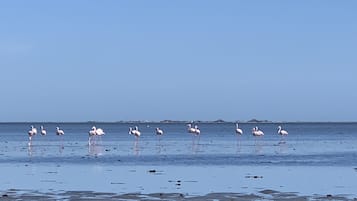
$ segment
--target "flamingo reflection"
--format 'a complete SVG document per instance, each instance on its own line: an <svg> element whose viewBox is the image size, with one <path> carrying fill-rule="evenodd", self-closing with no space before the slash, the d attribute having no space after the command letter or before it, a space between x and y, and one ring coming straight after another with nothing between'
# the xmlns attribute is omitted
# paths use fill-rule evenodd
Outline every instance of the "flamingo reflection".
<svg viewBox="0 0 357 201"><path fill-rule="evenodd" d="M134 155L139 156L140 154L140 150L139 141L137 140L135 140L133 145L133 149Z"/></svg>
<svg viewBox="0 0 357 201"><path fill-rule="evenodd" d="M99 156L103 155L103 147L101 145L93 144L95 143L91 144L88 147L88 154L92 156Z"/></svg>

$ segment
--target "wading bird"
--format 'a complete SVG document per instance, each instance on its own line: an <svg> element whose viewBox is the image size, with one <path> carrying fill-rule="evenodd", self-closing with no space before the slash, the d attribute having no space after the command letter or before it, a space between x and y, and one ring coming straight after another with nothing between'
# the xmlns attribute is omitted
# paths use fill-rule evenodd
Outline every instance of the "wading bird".
<svg viewBox="0 0 357 201"><path fill-rule="evenodd" d="M288 135L288 133L285 129L284 131L281 126L278 126L278 134L283 135Z"/></svg>
<svg viewBox="0 0 357 201"><path fill-rule="evenodd" d="M46 135L47 133L47 132L44 128L43 126L40 127L41 131L41 135Z"/></svg>
<svg viewBox="0 0 357 201"><path fill-rule="evenodd" d="M133 129L131 126L129 129L129 134L134 135L136 138L137 140L139 136L140 138L141 133L138 128L137 126Z"/></svg>
<svg viewBox="0 0 357 201"><path fill-rule="evenodd" d="M193 128L192 125L193 124L187 124L188 128L188 132L194 134L199 135L200 134L200 130L196 124Z"/></svg>
<svg viewBox="0 0 357 201"><path fill-rule="evenodd" d="M254 127L252 131L252 134L255 136L263 136L264 134L262 130L258 130L260 129L258 127Z"/></svg>
<svg viewBox="0 0 357 201"><path fill-rule="evenodd" d="M156 134L159 135L163 135L164 134L163 130L157 127L156 130Z"/></svg>
<svg viewBox="0 0 357 201"><path fill-rule="evenodd" d="M64 131L58 127L56 127L56 134L60 136L64 135Z"/></svg>
<svg viewBox="0 0 357 201"><path fill-rule="evenodd" d="M29 141L28 145L31 145L32 143L32 137L37 134L37 129L32 125L31 124L31 128L28 132L29 137Z"/></svg>
<svg viewBox="0 0 357 201"><path fill-rule="evenodd" d="M238 123L236 123L236 127L235 132L240 135L244 134L243 133L242 129L239 128Z"/></svg>
<svg viewBox="0 0 357 201"><path fill-rule="evenodd" d="M96 138L96 136L100 136L99 137L105 134L106 133L102 130L104 129L98 128L97 129L94 125L90 131L89 130L89 135L88 144L91 145L93 140L92 139L93 137Z"/></svg>

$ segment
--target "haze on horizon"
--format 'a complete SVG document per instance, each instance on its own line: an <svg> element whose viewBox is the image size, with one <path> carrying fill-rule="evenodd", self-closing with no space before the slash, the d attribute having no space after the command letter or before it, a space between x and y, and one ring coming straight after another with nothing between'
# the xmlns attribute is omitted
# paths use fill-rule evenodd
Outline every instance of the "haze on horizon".
<svg viewBox="0 0 357 201"><path fill-rule="evenodd" d="M170 120L209 120L246 121L252 119L279 121L357 121L356 105L357 43L357 1L236 1L232 0L224 1L90 1L82 0L74 1L16 0L18 1L0 1L0 58L1 74L0 85L2 97L0 108L0 122L23 121L69 121Z"/></svg>

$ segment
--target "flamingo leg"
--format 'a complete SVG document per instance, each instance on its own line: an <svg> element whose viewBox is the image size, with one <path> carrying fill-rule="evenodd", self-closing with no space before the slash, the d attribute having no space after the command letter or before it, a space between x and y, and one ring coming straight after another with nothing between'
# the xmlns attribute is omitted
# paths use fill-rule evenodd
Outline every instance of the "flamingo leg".
<svg viewBox="0 0 357 201"><path fill-rule="evenodd" d="M64 149L63 140L63 135L61 135L61 149Z"/></svg>
<svg viewBox="0 0 357 201"><path fill-rule="evenodd" d="M32 145L32 136L29 136L29 140L28 144L29 146Z"/></svg>
<svg viewBox="0 0 357 201"><path fill-rule="evenodd" d="M99 143L102 144L102 139L100 134L99 139Z"/></svg>

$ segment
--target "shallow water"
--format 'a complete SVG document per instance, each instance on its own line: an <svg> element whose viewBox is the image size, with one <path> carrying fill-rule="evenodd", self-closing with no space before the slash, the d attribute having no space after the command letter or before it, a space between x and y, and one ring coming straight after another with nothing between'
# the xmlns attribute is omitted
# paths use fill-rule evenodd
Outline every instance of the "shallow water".
<svg viewBox="0 0 357 201"><path fill-rule="evenodd" d="M349 123L310 123L306 124L300 123L286 124L282 125L290 132L288 136L282 137L277 134L277 124L240 124L245 133L241 136L237 136L234 131L235 125L226 123L218 124L199 124L202 134L199 138L187 133L185 124L119 124L110 123L97 125L105 130L106 134L94 145L88 146L88 131L92 125L87 123L76 124L44 124L48 131L46 136L36 135L31 146L27 145L28 141L27 132L29 124L0 124L1 133L0 144L0 162L46 162L89 163L95 162L106 163L117 163L117 165L242 165L292 165L297 166L301 165L326 166L357 166L357 124ZM138 125L142 135L137 142L133 136L128 134L128 127ZM263 137L255 137L251 135L251 128L257 125L266 133ZM58 125L65 130L65 135L61 137L55 135L55 127ZM156 126L162 128L166 133L160 137L156 136L155 131Z"/></svg>
<svg viewBox="0 0 357 201"><path fill-rule="evenodd" d="M277 124L239 124L245 133L240 137L234 133L235 125L231 123L209 124L199 124L201 131L200 139L186 132L186 124L181 123L163 124L151 123L145 124L105 123L95 124L107 133L93 145L88 146L88 131L94 125L89 123L51 123L43 124L49 133L45 136L38 135L33 138L32 146L28 146L27 132L31 123L0 123L0 171L7 173L0 176L0 189L21 189L57 192L77 190L82 191L90 191L122 194L131 192L150 193L164 192L169 193L181 193L191 195L202 195L215 192L255 193L267 189L271 189L283 192L296 192L301 195L326 194L348 195L348 197L356 197L357 180L357 124L351 123L289 123L281 125L290 133L285 138L277 135ZM128 127L139 126L142 136L136 141L134 136L128 134ZM253 137L250 130L257 125L266 134L262 137ZM60 126L65 132L65 136L55 136L55 126ZM156 126L162 128L166 133L159 138L155 133ZM38 129L41 124L34 124Z"/></svg>

